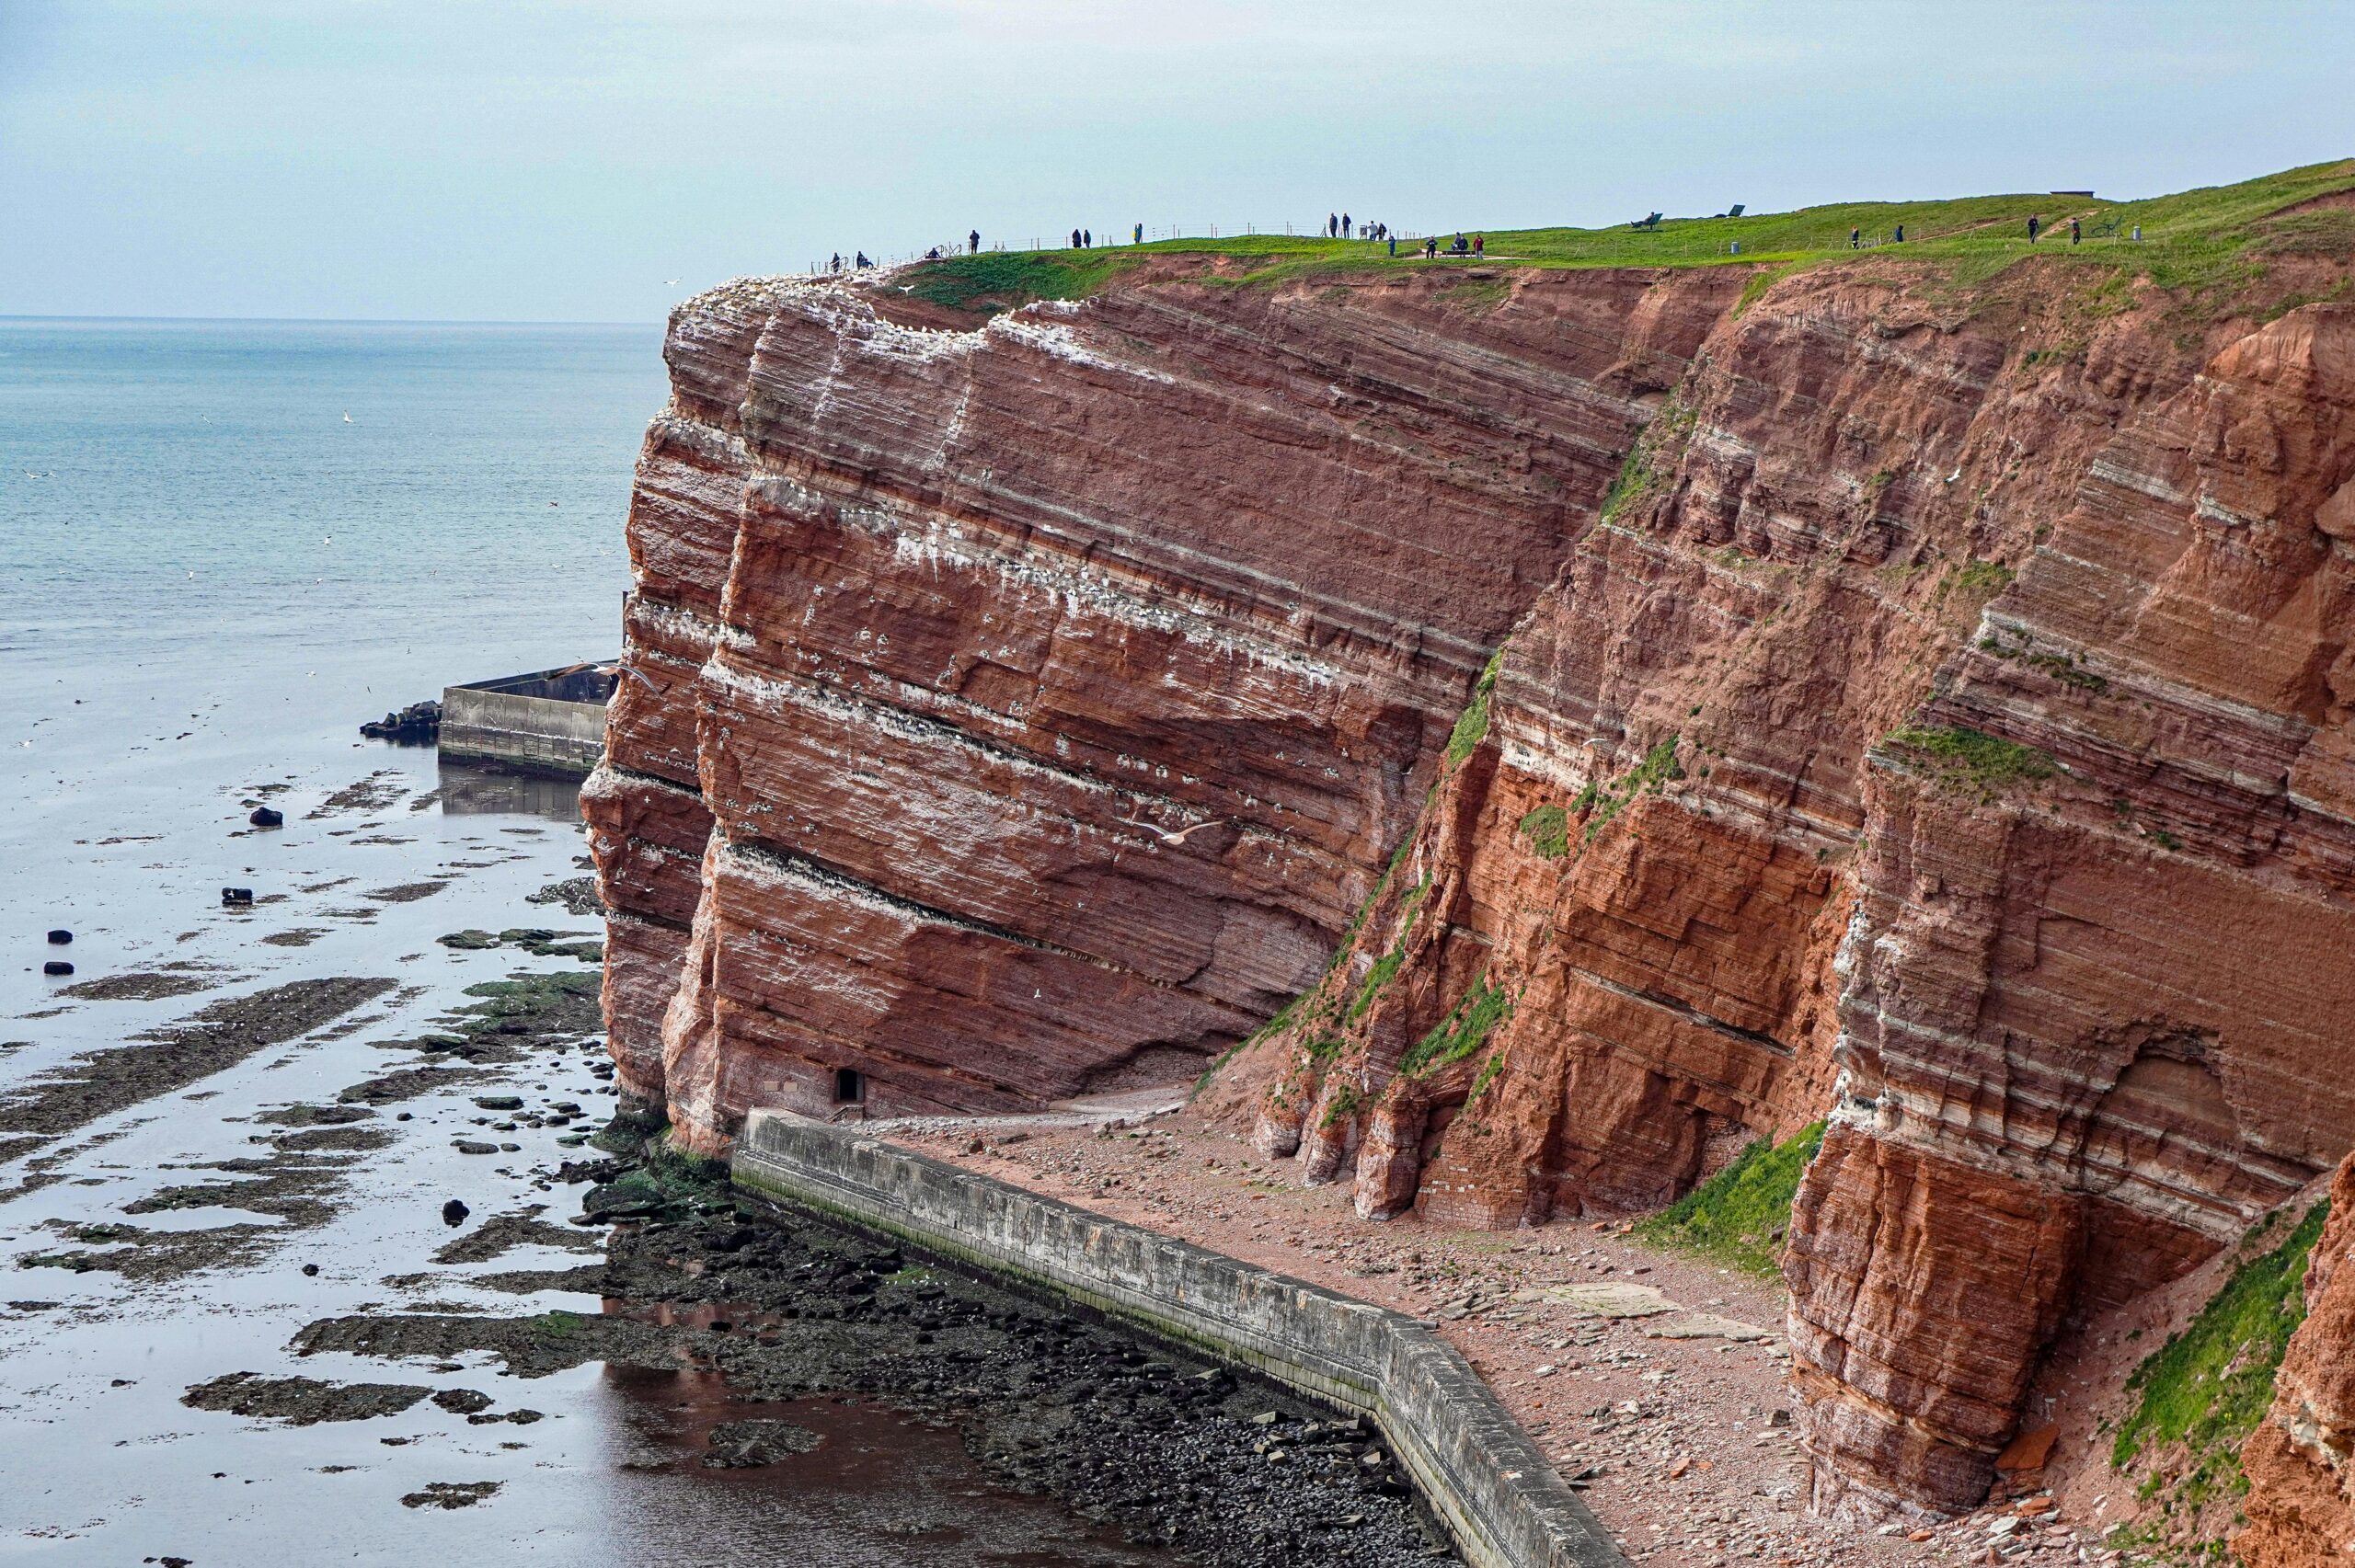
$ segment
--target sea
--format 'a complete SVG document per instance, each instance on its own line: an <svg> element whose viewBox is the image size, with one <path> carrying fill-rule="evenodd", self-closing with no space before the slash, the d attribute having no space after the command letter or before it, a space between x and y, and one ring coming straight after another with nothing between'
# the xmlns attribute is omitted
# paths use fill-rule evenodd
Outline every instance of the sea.
<svg viewBox="0 0 2355 1568"><path fill-rule="evenodd" d="M743 1414L712 1378L584 1366L523 1386L482 1355L431 1368L293 1350L304 1325L342 1313L620 1310L576 1284L580 1249L527 1243L473 1271L436 1253L492 1214L567 1220L580 1191L560 1168L608 1099L595 1036L507 1070L512 1080L372 1101L358 1138L337 1142L352 1088L415 1061L419 1036L515 972L593 962L598 920L549 897L588 866L571 787L442 764L432 750L362 739L359 724L456 684L617 654L629 478L646 425L667 399L659 326L0 319L0 1562L528 1562L1125 1565L1153 1562L1044 1502L993 1490L954 1436L853 1406L807 1413L831 1446L792 1475L709 1469L695 1461L711 1424ZM83 1075L142 1070L209 1010L306 979L378 978L387 988L359 1010L190 1081L29 1132L22 1109ZM187 1404L186 1390L234 1373L465 1385L540 1419L483 1425L426 1402L396 1414L303 1426ZM442 936L543 925L589 956L548 960ZM522 1126L474 1104L488 1086L526 1100ZM440 1505L445 1486L489 1489L463 1509ZM322 1105L327 1139L288 1137ZM283 811L282 829L248 826L258 802ZM522 1270L549 1282L522 1292L494 1276ZM253 888L252 907L224 908L223 887ZM442 1206L456 1196L473 1216L451 1231Z"/></svg>

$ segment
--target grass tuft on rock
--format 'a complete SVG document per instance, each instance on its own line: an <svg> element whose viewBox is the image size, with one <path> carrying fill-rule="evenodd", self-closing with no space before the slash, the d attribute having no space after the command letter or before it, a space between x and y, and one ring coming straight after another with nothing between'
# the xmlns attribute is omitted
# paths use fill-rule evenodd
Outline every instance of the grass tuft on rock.
<svg viewBox="0 0 2355 1568"><path fill-rule="evenodd" d="M1500 669L1504 650L1500 647L1491 658L1476 685L1473 695L1453 729L1444 754L1444 764L1452 769L1466 760L1487 736L1489 718L1489 700Z"/></svg>
<svg viewBox="0 0 2355 1568"><path fill-rule="evenodd" d="M1569 843L1568 813L1562 806L1547 804L1534 808L1523 816L1517 825L1519 832L1527 839L1533 850L1546 860L1559 860L1568 853Z"/></svg>
<svg viewBox="0 0 2355 1568"><path fill-rule="evenodd" d="M1887 745L1919 758L1933 780L1947 786L1969 786L1989 799L2016 785L2052 778L2059 770L2054 759L2043 751L1966 727L1953 727L1939 728L1905 727L1888 736Z"/></svg>
<svg viewBox="0 0 2355 1568"><path fill-rule="evenodd" d="M1467 990L1447 1016L1403 1056L1397 1071L1402 1078L1436 1070L1466 1059L1482 1047L1495 1025L1511 1013L1511 1000L1509 991L1483 978Z"/></svg>
<svg viewBox="0 0 2355 1568"><path fill-rule="evenodd" d="M2133 1413L2119 1426L2113 1444L2112 1466L2123 1470L2146 1454L2159 1454L2158 1470L2142 1483L2145 1494L2166 1496L2170 1514L2246 1491L2238 1451L2272 1403L2275 1378L2289 1339L2303 1317L2303 1285L2309 1256L2325 1221L2328 1205L2315 1205L2277 1246L2243 1263L2192 1322L2139 1365L2126 1387L2141 1397ZM2250 1242L2258 1242L2279 1215L2252 1230Z"/></svg>
<svg viewBox="0 0 2355 1568"><path fill-rule="evenodd" d="M1783 1238L1800 1178L1821 1146L1825 1126L1819 1120L1779 1144L1756 1139L1730 1164L1665 1209L1637 1223L1633 1233L1647 1242L1693 1253L1749 1274L1770 1277L1779 1271Z"/></svg>

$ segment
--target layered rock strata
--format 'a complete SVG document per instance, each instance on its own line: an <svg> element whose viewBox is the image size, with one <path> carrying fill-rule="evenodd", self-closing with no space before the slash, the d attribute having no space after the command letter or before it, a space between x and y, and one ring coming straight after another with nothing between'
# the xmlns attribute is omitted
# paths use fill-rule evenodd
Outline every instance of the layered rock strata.
<svg viewBox="0 0 2355 1568"><path fill-rule="evenodd" d="M1663 1203L1755 1139L1830 1119L1789 1222L1790 1333L1821 1508L1947 1510L1976 1503L2058 1325L2189 1268L2355 1142L2355 782L2349 311L2322 303L2344 260L2282 269L2232 314L2041 258L1968 288L1935 268L1877 258L1780 280L1739 271L1401 274L1253 282L1188 261L977 324L882 284L741 283L684 306L672 326L672 404L649 436L632 511L628 669L586 806L615 932L607 1007L626 1086L663 1104L683 1140L717 1151L754 1104L826 1113L1002 1109L1184 1071L1257 1028L1207 1092L1312 1180L1350 1180L1360 1212L1499 1225Z"/></svg>
<svg viewBox="0 0 2355 1568"><path fill-rule="evenodd" d="M1443 276L1287 289L1139 275L1079 305L1040 304L964 327L881 285L738 284L683 306L669 334L674 400L649 438L632 510L627 669L608 762L586 791L603 890L617 911L607 1005L627 1087L661 1101L696 1148L721 1149L749 1104L891 1112L1032 1106L1085 1090L1194 1073L1311 979L1421 800L1445 729L1508 625L1552 577L1649 413L1743 281L1715 272L1528 276L1511 284Z"/></svg>
<svg viewBox="0 0 2355 1568"><path fill-rule="evenodd" d="M1790 1223L1791 1328L1821 1508L1964 1508L1983 1495L2039 1357L2062 1321L2175 1277L2316 1174L2355 1140L2355 979L2344 723L2349 684L2345 311L2322 305L2188 335L2164 299L2087 324L2062 272L2028 273L1959 309L1937 290L1832 270L1787 280L1713 334L1633 458L1614 499L1512 637L1393 877L1326 979L1229 1075L1269 1152L1299 1152L1307 1179L1351 1178L1360 1212L1494 1224L1665 1202L1745 1143L1832 1113ZM2084 332L2081 348L2055 358L2035 345Z"/></svg>

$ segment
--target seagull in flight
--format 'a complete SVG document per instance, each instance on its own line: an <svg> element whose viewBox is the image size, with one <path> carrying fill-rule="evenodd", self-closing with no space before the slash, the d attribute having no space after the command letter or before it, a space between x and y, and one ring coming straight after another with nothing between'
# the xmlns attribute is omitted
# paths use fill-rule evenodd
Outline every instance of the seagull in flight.
<svg viewBox="0 0 2355 1568"><path fill-rule="evenodd" d="M666 286L676 286L682 280L674 278L665 280Z"/></svg>
<svg viewBox="0 0 2355 1568"><path fill-rule="evenodd" d="M1207 828L1219 825L1226 819L1214 818L1174 832L1151 822L1139 819L1122 818L1114 819L1124 824L1152 832L1165 844L1182 845L1188 837Z"/></svg>

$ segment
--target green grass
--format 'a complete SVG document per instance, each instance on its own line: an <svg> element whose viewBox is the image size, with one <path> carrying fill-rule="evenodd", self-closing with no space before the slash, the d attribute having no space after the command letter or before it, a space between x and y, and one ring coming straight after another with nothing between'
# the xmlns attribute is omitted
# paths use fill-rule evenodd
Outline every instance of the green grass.
<svg viewBox="0 0 2355 1568"><path fill-rule="evenodd" d="M1611 523L1633 505L1651 494L1674 473L1684 442L1697 424L1697 410L1686 407L1671 397L1637 435L1604 498L1598 513L1601 522Z"/></svg>
<svg viewBox="0 0 2355 1568"><path fill-rule="evenodd" d="M1889 735L1886 744L1924 760L1933 779L1945 786L1975 788L1986 800L2019 784L2049 779L2058 771L2054 759L2042 751L1963 727L1938 728L1904 727Z"/></svg>
<svg viewBox="0 0 2355 1568"><path fill-rule="evenodd" d="M1034 299L1082 298L1140 260L1157 256L1221 258L1219 280L1269 282L1304 276L1377 275L1401 268L1450 269L1739 266L1758 269L1769 282L1747 284L1738 310L1748 308L1776 276L1821 262L1901 258L1938 263L1952 286L1979 288L2031 255L2093 268L2092 292L2118 292L2135 276L2222 303L2236 294L2275 257L2303 254L2345 256L2355 239L2355 213L2341 209L2288 212L2286 209L2355 188L2355 160L2340 158L2228 185L2124 202L2033 192L1905 201L1842 203L1738 218L1670 219L1655 229L1552 227L1485 231L1488 256L1425 261L1405 243L1393 259L1381 243L1269 235L1173 240L1084 251L994 252L918 266L900 274L901 285L918 297L956 309L993 311ZM1902 223L1909 243L1859 253L1847 248L1851 227L1879 240ZM1462 302L1492 309L1504 299L1501 290L1474 290ZM2031 213L2047 221L2047 238L2031 247L2024 232ZM2082 221L2087 238L2073 248L2065 230L2071 216ZM2140 245L2125 237L2137 223L2145 235ZM1236 261L1253 264L1237 279Z"/></svg>
<svg viewBox="0 0 2355 1568"><path fill-rule="evenodd" d="M1345 1022L1353 1024L1362 1017L1404 963L1407 942L1412 931L1414 910L1430 888L1430 879L1427 875L1403 896L1398 913L1398 933L1396 944L1373 962L1346 1014Z"/></svg>
<svg viewBox="0 0 2355 1568"><path fill-rule="evenodd" d="M1485 976L1465 991L1447 1016L1403 1056L1397 1071L1404 1077L1437 1070L1467 1058L1482 1047L1494 1026L1511 1013L1511 996L1503 987L1491 984Z"/></svg>
<svg viewBox="0 0 2355 1568"><path fill-rule="evenodd" d="M2270 1407L2275 1377L2289 1338L2303 1316L2303 1287L2309 1255L2326 1217L2327 1204L2316 1204L2276 1247L2242 1264L2190 1324L2142 1363L2127 1382L2128 1391L2141 1395L2137 1407L2118 1429L2113 1445L2112 1465L2122 1470L2145 1454L2183 1445L2180 1460L2165 1453L2165 1468L2144 1483L2152 1495L2166 1495L2170 1513L2246 1491L2237 1451Z"/></svg>
<svg viewBox="0 0 2355 1568"><path fill-rule="evenodd" d="M1696 1253L1749 1274L1771 1277L1779 1270L1782 1235L1803 1172L1821 1146L1825 1124L1817 1121L1778 1145L1762 1139L1751 1144L1732 1163L1667 1208L1637 1224L1634 1234L1648 1242Z"/></svg>
<svg viewBox="0 0 2355 1568"><path fill-rule="evenodd" d="M1490 697L1499 671L1504 649L1500 647L1491 658L1476 683L1472 697L1453 727L1444 752L1443 764L1451 768L1462 763L1485 738L1488 728Z"/></svg>
<svg viewBox="0 0 2355 1568"><path fill-rule="evenodd" d="M1952 594L1969 602L1975 608L1982 606L2014 580L2015 573L1999 562L1971 557L1953 567L1940 581L1936 597L1942 603Z"/></svg>
<svg viewBox="0 0 2355 1568"><path fill-rule="evenodd" d="M1142 258L1134 248L1074 251L989 252L921 265L903 275L902 291L924 302L948 309L991 315L1038 300L1081 299L1096 292Z"/></svg>
<svg viewBox="0 0 2355 1568"><path fill-rule="evenodd" d="M1534 807L1519 820L1516 828L1539 855L1548 860L1559 860L1568 853L1569 843L1568 812L1563 807L1548 804Z"/></svg>
<svg viewBox="0 0 2355 1568"><path fill-rule="evenodd" d="M1644 790L1662 791L1667 784L1687 776L1675 757L1680 736L1672 734L1648 750L1643 761L1624 777L1606 784L1590 783L1574 800L1571 809L1584 818L1583 842L1591 843L1618 814Z"/></svg>

